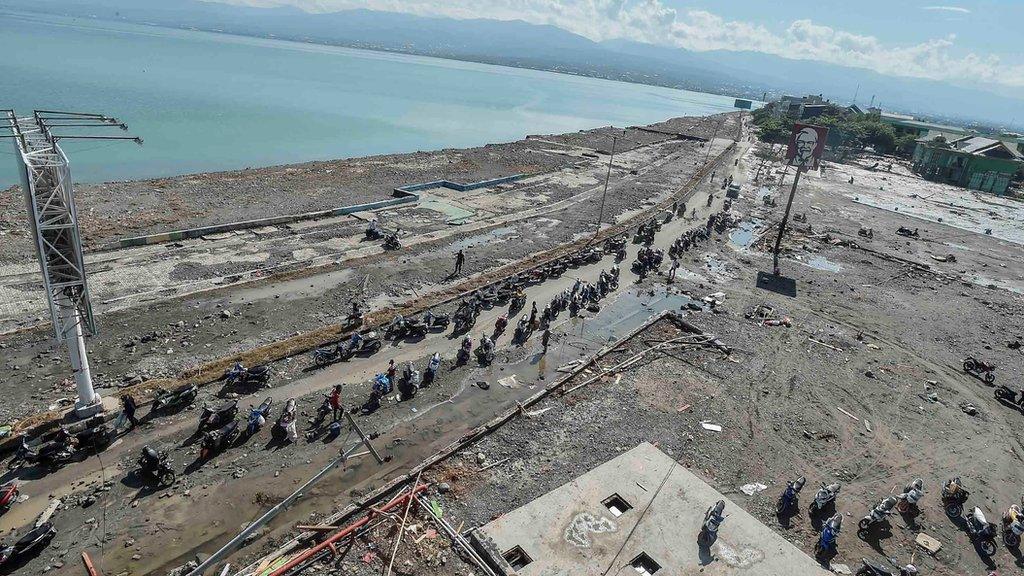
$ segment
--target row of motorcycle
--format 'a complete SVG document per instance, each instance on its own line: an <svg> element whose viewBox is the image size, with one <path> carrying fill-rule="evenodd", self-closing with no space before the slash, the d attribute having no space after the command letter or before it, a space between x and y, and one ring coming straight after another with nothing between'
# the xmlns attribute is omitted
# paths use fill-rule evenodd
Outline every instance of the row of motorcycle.
<svg viewBox="0 0 1024 576"><path fill-rule="evenodd" d="M952 477L942 485L941 500L946 514L957 522L982 554L990 556L996 552L996 537L1001 532L1003 542L1008 548L1019 549L1024 531L1024 516L1021 505L1011 505L1003 516L1001 527L988 521L983 510L976 505L964 513L964 507L970 495L960 477ZM858 538L867 539L875 527L888 522L888 517L898 513L915 518L920 512L919 503L925 492L923 479L918 478L906 485L901 493L888 496L880 500L858 523ZM837 512L825 521L814 552L819 555L835 554L843 515ZM777 514L781 518L791 513L797 506L800 492L806 481L803 476L789 482L777 501ZM812 517L822 513L828 508L835 509L835 502L840 490L840 483L827 484L822 483L809 507ZM864 572L868 574L887 574L887 572Z"/></svg>

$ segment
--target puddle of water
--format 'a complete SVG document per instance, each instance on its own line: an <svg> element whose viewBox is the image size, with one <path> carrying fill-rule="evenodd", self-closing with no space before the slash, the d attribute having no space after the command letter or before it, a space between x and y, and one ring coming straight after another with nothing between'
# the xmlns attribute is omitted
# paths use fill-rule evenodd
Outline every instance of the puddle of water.
<svg viewBox="0 0 1024 576"><path fill-rule="evenodd" d="M693 300L682 294L657 293L652 296L647 292L641 294L631 291L621 295L605 307L593 318L578 318L574 320L573 328L570 332L572 336L596 343L601 346L619 339L640 326L652 316L666 310L677 311Z"/></svg>
<svg viewBox="0 0 1024 576"><path fill-rule="evenodd" d="M232 299L232 303L255 301L280 296L286 298L304 298L320 296L335 287L352 279L354 272L350 269L343 269L312 277L296 279L265 285L245 288L238 290Z"/></svg>
<svg viewBox="0 0 1024 576"><path fill-rule="evenodd" d="M418 207L438 212L446 216L448 223L464 222L476 214L474 212L434 198L419 201Z"/></svg>
<svg viewBox="0 0 1024 576"><path fill-rule="evenodd" d="M734 248L743 249L749 247L754 238L754 233L760 223L760 220L743 221L737 229L729 234L729 242Z"/></svg>
<svg viewBox="0 0 1024 576"><path fill-rule="evenodd" d="M796 260L801 263L808 266L819 270L833 272L839 272L842 268L840 264L833 262L823 256L817 255L804 258L797 256Z"/></svg>
<svg viewBox="0 0 1024 576"><path fill-rule="evenodd" d="M509 226L495 229L484 235L467 238L453 243L451 249L453 252L461 249L465 250L473 246L487 244L501 239L506 236L514 235L516 231L513 227Z"/></svg>

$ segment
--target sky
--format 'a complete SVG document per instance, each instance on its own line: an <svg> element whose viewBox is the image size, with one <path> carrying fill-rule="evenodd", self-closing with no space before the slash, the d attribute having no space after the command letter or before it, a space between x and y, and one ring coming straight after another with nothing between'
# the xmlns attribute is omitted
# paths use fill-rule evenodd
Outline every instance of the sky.
<svg viewBox="0 0 1024 576"><path fill-rule="evenodd" d="M963 86L987 84L1004 92L1024 89L1024 44L1019 27L1024 20L1024 0L920 0L786 0L780 3L762 0L214 0L222 2L258 6L295 6L314 13L360 8L459 18L518 19L537 24L551 24L597 41L619 38L696 50L752 50L792 58L808 59L869 69L883 74L940 80Z"/></svg>

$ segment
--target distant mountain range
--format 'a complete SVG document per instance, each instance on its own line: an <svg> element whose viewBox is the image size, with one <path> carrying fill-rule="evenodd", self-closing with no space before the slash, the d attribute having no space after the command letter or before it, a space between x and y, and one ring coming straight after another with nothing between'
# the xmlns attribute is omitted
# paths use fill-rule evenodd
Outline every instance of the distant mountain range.
<svg viewBox="0 0 1024 576"><path fill-rule="evenodd" d="M25 0L0 0L0 9L41 12L294 40L416 54L568 73L760 99L763 95L820 93L841 103L850 103L857 92L860 105L868 104L873 96L886 108L918 114L942 121L978 121L999 126L1015 119L1024 123L1024 94L1015 98L978 89L962 88L934 81L886 76L867 70L806 60L793 60L756 52L709 51L697 52L620 40L596 42L556 27L485 19L460 20L365 10L312 14L293 8L254 8L192 0Z"/></svg>

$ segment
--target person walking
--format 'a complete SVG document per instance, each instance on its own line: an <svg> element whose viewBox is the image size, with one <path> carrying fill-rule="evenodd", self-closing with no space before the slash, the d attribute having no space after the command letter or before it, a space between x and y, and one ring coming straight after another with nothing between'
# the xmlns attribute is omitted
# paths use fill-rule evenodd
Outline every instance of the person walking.
<svg viewBox="0 0 1024 576"><path fill-rule="evenodd" d="M134 398L131 394L125 394L122 398L122 402L123 412L130 425L129 430L133 429L140 424L136 416L137 404Z"/></svg>
<svg viewBox="0 0 1024 576"><path fill-rule="evenodd" d="M333 420L335 422L339 421L342 412L341 399L341 385L335 385L330 394L329 399L329 403L332 410Z"/></svg>
<svg viewBox="0 0 1024 576"><path fill-rule="evenodd" d="M456 255L455 263L455 267L454 274L460 274L463 268L465 260L465 256L464 252L461 248Z"/></svg>
<svg viewBox="0 0 1024 576"><path fill-rule="evenodd" d="M550 329L546 327L542 335L542 339L543 353L546 353L548 349L550 337Z"/></svg>
<svg viewBox="0 0 1024 576"><path fill-rule="evenodd" d="M677 258L673 258L671 266L669 272L669 278L668 282L673 283L676 277L678 266L679 268L679 262Z"/></svg>

